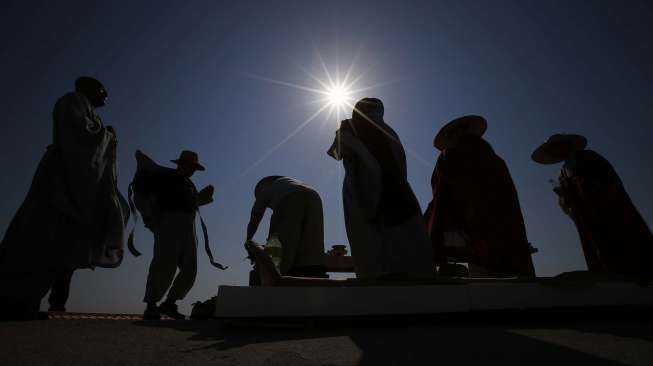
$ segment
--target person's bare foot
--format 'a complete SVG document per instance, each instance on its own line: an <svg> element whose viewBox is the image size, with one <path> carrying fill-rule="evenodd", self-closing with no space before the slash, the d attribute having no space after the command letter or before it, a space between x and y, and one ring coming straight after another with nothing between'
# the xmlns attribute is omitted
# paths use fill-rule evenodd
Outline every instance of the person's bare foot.
<svg viewBox="0 0 653 366"><path fill-rule="evenodd" d="M253 258L255 266L257 267L259 276L261 281L261 285L266 286L273 286L277 284L281 276L277 270L269 255L264 251L263 247L252 242L245 243L245 247L251 258Z"/></svg>

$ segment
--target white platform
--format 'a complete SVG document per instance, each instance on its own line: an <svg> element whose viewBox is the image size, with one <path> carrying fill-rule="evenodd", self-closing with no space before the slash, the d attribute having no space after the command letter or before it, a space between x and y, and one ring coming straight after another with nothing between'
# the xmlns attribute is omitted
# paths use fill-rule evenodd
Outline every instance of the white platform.
<svg viewBox="0 0 653 366"><path fill-rule="evenodd" d="M553 285L536 282L514 283L487 282L462 284L442 284L411 286L305 287L257 287L219 286L215 315L220 318L322 317L341 316L412 315L463 312L475 310L532 309L610 306L653 306L653 287L623 282L604 282L587 285Z"/></svg>

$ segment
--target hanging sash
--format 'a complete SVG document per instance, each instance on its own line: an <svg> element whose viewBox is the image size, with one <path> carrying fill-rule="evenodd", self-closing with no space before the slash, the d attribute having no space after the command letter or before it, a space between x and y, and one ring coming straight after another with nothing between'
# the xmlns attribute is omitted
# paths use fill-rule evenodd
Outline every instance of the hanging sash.
<svg viewBox="0 0 653 366"><path fill-rule="evenodd" d="M198 217L199 215L204 238L205 250L208 257L210 261L210 264L217 268L222 270L226 270L229 266L224 266L221 264L215 261L212 253L210 247L209 239L208 234L207 227L198 209L197 211Z"/></svg>
<svg viewBox="0 0 653 366"><path fill-rule="evenodd" d="M138 221L138 216L137 212L136 207L133 201L133 197L134 193L133 188L133 183L131 183L128 188L128 192L129 206L134 218L134 226L131 231L128 238L127 245L128 249L133 256L137 257L141 255L141 254L136 248L134 244L134 233L136 225ZM205 250L210 262L210 264L217 268L225 271L228 267L216 262L213 256L210 246L210 242L208 234L208 230L206 225L198 209L197 210L197 215L199 216L202 229L204 242Z"/></svg>
<svg viewBox="0 0 653 366"><path fill-rule="evenodd" d="M137 257L141 255L141 254L136 248L134 244L134 233L138 220L138 215L133 199L134 192L133 191L133 181L128 187L128 201L130 210L134 218L134 225L129 234L127 244L128 249L133 256Z"/></svg>

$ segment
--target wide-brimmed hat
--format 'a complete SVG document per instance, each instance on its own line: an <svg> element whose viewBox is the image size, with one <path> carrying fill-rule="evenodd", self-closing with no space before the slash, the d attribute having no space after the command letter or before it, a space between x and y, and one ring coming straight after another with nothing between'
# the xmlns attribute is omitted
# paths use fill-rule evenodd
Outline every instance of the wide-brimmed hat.
<svg viewBox="0 0 653 366"><path fill-rule="evenodd" d="M551 136L532 153L531 158L536 162L542 164L554 164L566 160L573 151L582 150L587 146L587 140L584 136L575 134L555 134Z"/></svg>
<svg viewBox="0 0 653 366"><path fill-rule="evenodd" d="M181 153L178 159L170 161L177 164L185 164L194 165L195 169L200 171L204 171L205 169L199 162L198 153L191 151L185 150L181 152Z"/></svg>
<svg viewBox="0 0 653 366"><path fill-rule="evenodd" d="M454 133L462 133L474 135L479 137L483 135L487 128L487 122L483 117L475 115L468 115L452 120L443 127L440 130L434 139L434 145L437 149L442 150L453 146L454 142L452 138Z"/></svg>

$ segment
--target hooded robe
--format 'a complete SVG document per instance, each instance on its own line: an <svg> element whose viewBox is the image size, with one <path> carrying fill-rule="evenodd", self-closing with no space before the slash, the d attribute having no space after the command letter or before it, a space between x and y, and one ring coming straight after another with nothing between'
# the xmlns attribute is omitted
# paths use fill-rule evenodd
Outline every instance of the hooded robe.
<svg viewBox="0 0 653 366"><path fill-rule="evenodd" d="M479 137L471 135L463 136L457 146L445 149L440 155L432 176L433 199L424 214L433 246L436 263L441 264L446 263L449 257L459 261L473 263L484 268L492 275L510 275L531 276L535 275L523 218L516 190L505 162L497 155L486 141ZM446 233L457 233L467 241L465 246L454 247L445 245L445 237Z"/></svg>

